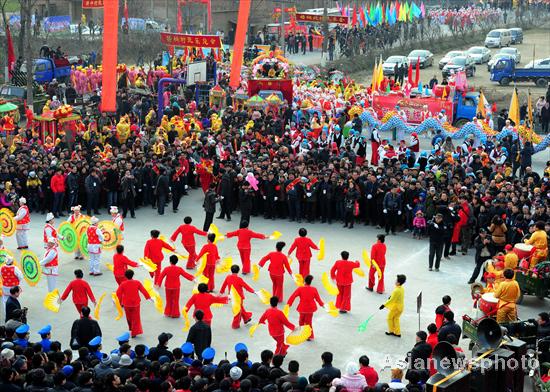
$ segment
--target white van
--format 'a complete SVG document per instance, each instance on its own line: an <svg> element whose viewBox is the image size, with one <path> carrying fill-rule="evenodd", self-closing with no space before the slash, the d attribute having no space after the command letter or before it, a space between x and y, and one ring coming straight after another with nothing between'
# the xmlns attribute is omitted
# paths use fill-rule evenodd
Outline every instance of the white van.
<svg viewBox="0 0 550 392"><path fill-rule="evenodd" d="M485 41L485 45L487 48L492 47L497 47L499 48L504 46L508 46L511 44L512 38L510 31L507 29L496 29L490 31L487 35Z"/></svg>

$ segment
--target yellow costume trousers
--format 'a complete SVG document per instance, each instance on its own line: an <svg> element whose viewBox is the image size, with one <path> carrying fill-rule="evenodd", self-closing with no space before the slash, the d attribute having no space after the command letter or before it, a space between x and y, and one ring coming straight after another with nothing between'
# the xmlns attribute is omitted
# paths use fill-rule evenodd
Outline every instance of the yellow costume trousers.
<svg viewBox="0 0 550 392"><path fill-rule="evenodd" d="M499 323L512 322L517 320L517 316L516 305L512 303L509 303L499 308L496 315L497 319L495 320Z"/></svg>
<svg viewBox="0 0 550 392"><path fill-rule="evenodd" d="M393 333L397 335L401 335L400 326L400 317L403 311L402 309L391 309L388 314L387 316L387 320L388 328L389 332Z"/></svg>

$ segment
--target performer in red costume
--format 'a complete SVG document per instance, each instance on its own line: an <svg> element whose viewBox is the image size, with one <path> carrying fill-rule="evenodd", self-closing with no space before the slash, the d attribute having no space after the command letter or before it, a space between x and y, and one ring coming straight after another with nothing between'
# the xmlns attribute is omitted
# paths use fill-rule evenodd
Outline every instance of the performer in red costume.
<svg viewBox="0 0 550 392"><path fill-rule="evenodd" d="M141 293L147 301L148 300L152 299L140 281L133 279L134 275L134 270L127 270L125 273L126 281L122 282L117 289L116 294L121 304L124 308L128 325L132 338L142 334L143 330L141 325L140 308L141 298L139 294Z"/></svg>
<svg viewBox="0 0 550 392"><path fill-rule="evenodd" d="M276 251L269 253L260 260L259 265L262 268L269 259L270 264L268 269L272 282L272 295L282 301L283 301L283 293L284 277L285 269L292 277L292 271L289 264L287 256L282 251L286 244L282 241L276 243Z"/></svg>
<svg viewBox="0 0 550 392"><path fill-rule="evenodd" d="M201 310L204 314L203 322L211 325L212 318L213 316L210 308L212 304L218 303L225 304L229 301L227 296L216 296L208 293L208 285L204 283L200 283L198 286L198 293L192 295L185 305L184 309L187 311L194 305L195 309L194 314L197 310Z"/></svg>
<svg viewBox="0 0 550 392"><path fill-rule="evenodd" d="M242 264L242 273L245 275L250 273L250 265L251 243L251 239L267 239L268 237L263 234L255 232L249 229L248 230L249 223L247 220L241 222L238 230L231 232L226 234L227 238L238 237L237 247L239 251Z"/></svg>
<svg viewBox="0 0 550 392"><path fill-rule="evenodd" d="M162 285L164 278L166 278L165 291L166 303L164 313L165 316L173 318L180 318L179 302L180 290L181 285L180 281L180 277L183 277L188 280L193 281L195 280L194 276L188 273L182 268L176 265L178 262L178 255L171 255L169 259L170 265L163 269L160 276L158 286Z"/></svg>
<svg viewBox="0 0 550 392"><path fill-rule="evenodd" d="M386 262L385 254L386 255L385 235L379 234L377 237L377 242L371 246L371 266L369 272L369 276L367 290L372 291L374 290L376 269L372 262L376 262L380 269L381 275L378 280L378 284L376 289L377 293L382 294L384 293L384 273Z"/></svg>
<svg viewBox="0 0 550 392"><path fill-rule="evenodd" d="M215 287L215 283L214 279L215 275L215 269L216 265L220 258L219 256L218 249L214 242L216 237L215 233L209 233L207 237L208 243L204 245L201 249L197 258L199 261L206 253L206 265L203 272L203 275L208 278L208 291L213 291Z"/></svg>
<svg viewBox="0 0 550 392"><path fill-rule="evenodd" d="M296 310L299 312L299 326L308 325L312 328L312 332L310 338L307 340L313 340L314 336L312 323L312 318L317 309L317 304L322 307L325 305L320 296L317 289L311 285L313 279L313 275L307 275L304 279L304 286L297 288L289 298L287 303L291 308L296 297L300 300Z"/></svg>
<svg viewBox="0 0 550 392"><path fill-rule="evenodd" d="M150 230L151 239L146 242L144 250L144 257L148 258L158 266L155 272L151 272L149 276L154 277L154 284L158 286L158 280L162 269L161 265L164 258L163 249L167 249L171 251L176 249L164 241L158 238L161 233L157 230Z"/></svg>
<svg viewBox="0 0 550 392"><path fill-rule="evenodd" d="M113 271L114 277L118 285L119 285L126 280L125 273L128 269L128 267L133 267L135 268L139 266L138 263L131 260L124 255L124 245L117 245L116 250L116 254L113 255Z"/></svg>
<svg viewBox="0 0 550 392"><path fill-rule="evenodd" d="M336 299L335 307L339 309L340 313L348 313L351 309L351 289L353 281L353 270L360 267L360 263L357 261L349 261L349 252L345 251L341 251L341 260L336 261L331 269L330 274L332 280L336 281L337 286L339 293Z"/></svg>
<svg viewBox="0 0 550 392"><path fill-rule="evenodd" d="M259 320L259 324L263 324L268 323L268 328L270 336L275 340L276 344L275 355L286 355L289 346L285 342L284 327L293 330L297 327L291 323L281 310L277 308L279 300L275 295L270 300L271 308L266 310L260 318Z"/></svg>
<svg viewBox="0 0 550 392"><path fill-rule="evenodd" d="M310 274L310 261L312 256L311 249L318 250L320 249L317 246L307 235L307 230L304 228L300 228L298 233L299 237L295 238L288 252L289 257L296 248L296 256L299 263L299 272L304 278Z"/></svg>
<svg viewBox="0 0 550 392"><path fill-rule="evenodd" d="M184 224L179 226L174 232L170 238L173 243L181 233L181 242L184 247L188 253L189 257L186 266L187 269L192 269L196 267L195 235L206 236L207 232L200 230L192 224L191 226L192 218L188 216L184 218Z"/></svg>
<svg viewBox="0 0 550 392"><path fill-rule="evenodd" d="M68 295L72 292L72 299L75 306L79 314L81 314L82 307L88 306L88 297L95 306L96 304L96 300L94 295L89 284L83 278L84 275L82 269L78 269L74 271L75 279L69 283L62 295L60 299L60 304L67 299Z"/></svg>
<svg viewBox="0 0 550 392"><path fill-rule="evenodd" d="M241 318L245 325L250 322L252 317L252 313L245 310L244 305L244 290L254 294L253 288L246 283L242 278L238 276L240 269L239 265L232 265L231 270L232 274L227 276L224 281L221 287L220 293L224 294L226 289L230 291L233 286L239 295L241 300L241 309L240 313L234 316L232 324L232 328L235 329L241 328L240 327Z"/></svg>

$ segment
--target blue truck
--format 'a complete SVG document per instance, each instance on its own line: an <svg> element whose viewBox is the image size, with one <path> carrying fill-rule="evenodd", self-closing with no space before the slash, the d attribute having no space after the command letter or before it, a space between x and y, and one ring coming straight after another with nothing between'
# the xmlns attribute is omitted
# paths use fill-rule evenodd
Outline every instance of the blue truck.
<svg viewBox="0 0 550 392"><path fill-rule="evenodd" d="M535 67L525 68L516 68L513 59L500 59L493 67L490 76L490 80L504 86L508 85L512 82L520 82L531 81L535 83L537 87L544 88L547 86L550 81L550 69L539 68Z"/></svg>
<svg viewBox="0 0 550 392"><path fill-rule="evenodd" d="M71 66L67 59L40 58L33 61L33 73L35 81L40 84L48 83L55 79L60 83L64 83L69 81ZM23 64L21 68L21 72L27 72L26 64Z"/></svg>

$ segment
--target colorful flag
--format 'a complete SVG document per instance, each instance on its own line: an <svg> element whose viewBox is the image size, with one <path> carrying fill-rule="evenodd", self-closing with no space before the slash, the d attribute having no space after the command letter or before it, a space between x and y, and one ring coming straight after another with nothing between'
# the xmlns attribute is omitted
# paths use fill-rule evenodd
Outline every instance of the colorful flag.
<svg viewBox="0 0 550 392"><path fill-rule="evenodd" d="M10 30L9 25L10 24L6 24L5 29L6 33L7 45L7 63L9 75L8 77L11 78L11 71L13 71L15 64L16 61L14 48Z"/></svg>
<svg viewBox="0 0 550 392"><path fill-rule="evenodd" d="M420 11L421 9L421 14L422 18L425 18L426 12L425 6L423 1L422 3L421 1Z"/></svg>
<svg viewBox="0 0 550 392"><path fill-rule="evenodd" d="M519 101L518 97L517 90L515 87L513 93L511 100L508 117L509 117L509 119L515 123L515 126L519 126L520 122L519 107Z"/></svg>
<svg viewBox="0 0 550 392"><path fill-rule="evenodd" d="M410 83L415 87L418 86L418 83L420 79L420 57L418 57L416 65L415 76L415 81Z"/></svg>
<svg viewBox="0 0 550 392"><path fill-rule="evenodd" d="M353 9L352 22L351 20L352 27L354 27L356 26L358 21L357 14L357 10L356 5L354 5Z"/></svg>
<svg viewBox="0 0 550 392"><path fill-rule="evenodd" d="M528 125L530 129L530 141L532 141L533 131L533 111L532 98L531 93L529 88L528 93L528 104L527 113Z"/></svg>
<svg viewBox="0 0 550 392"><path fill-rule="evenodd" d="M129 25L129 20L128 5L126 0L124 2L124 10L123 10L125 22L128 27Z"/></svg>
<svg viewBox="0 0 550 392"><path fill-rule="evenodd" d="M177 33L182 33L182 23L183 25L182 16L182 10L180 4L177 4L177 16L176 25Z"/></svg>
<svg viewBox="0 0 550 392"><path fill-rule="evenodd" d="M479 95L477 108L476 110L477 114L481 114L483 117L484 118L486 117L487 113L485 105L486 100L483 93L483 90L480 90L480 95Z"/></svg>
<svg viewBox="0 0 550 392"><path fill-rule="evenodd" d="M377 76L378 84L378 89L382 83L383 79L384 81L383 67L383 63L382 58L380 58L378 72L378 78Z"/></svg>
<svg viewBox="0 0 550 392"><path fill-rule="evenodd" d="M365 18L365 12L363 8L364 7L359 6L359 11L360 20L363 28L367 26L366 16Z"/></svg>

